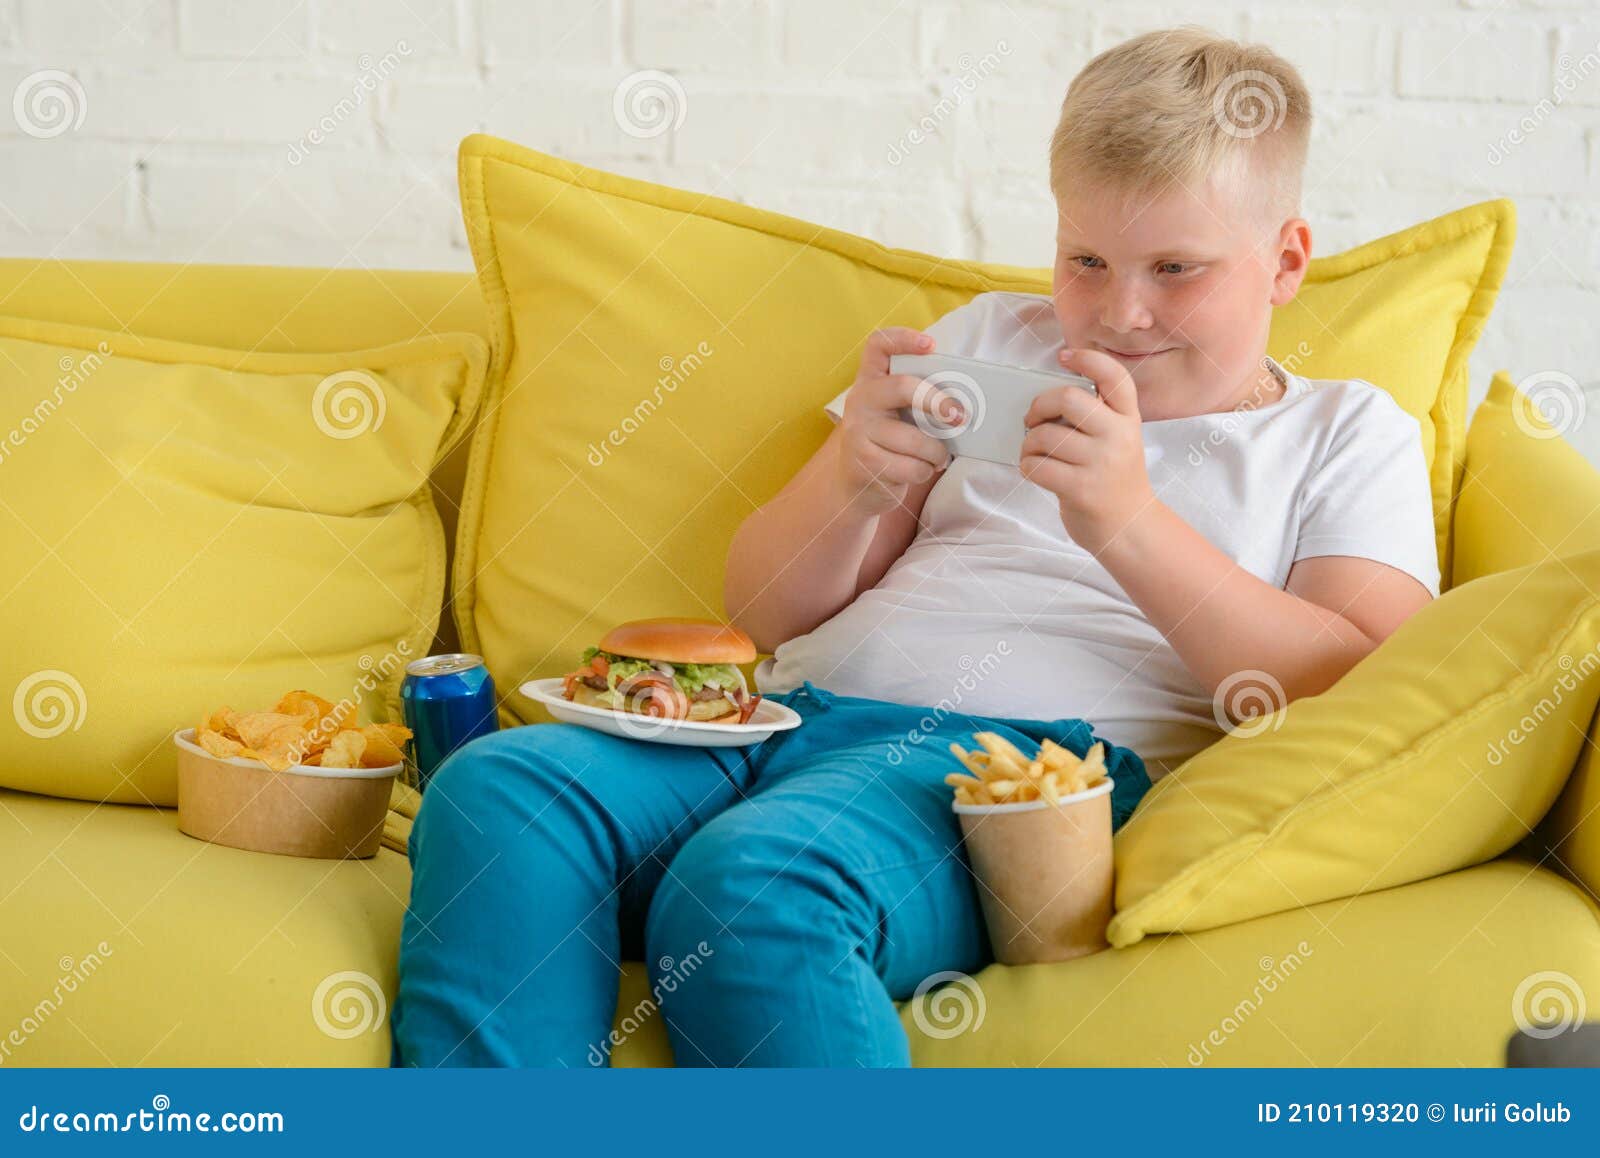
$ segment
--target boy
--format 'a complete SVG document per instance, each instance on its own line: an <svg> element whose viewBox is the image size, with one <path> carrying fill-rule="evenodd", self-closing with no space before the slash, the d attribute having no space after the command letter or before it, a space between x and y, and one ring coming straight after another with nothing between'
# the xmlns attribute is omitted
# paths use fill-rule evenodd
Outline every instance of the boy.
<svg viewBox="0 0 1600 1158"><path fill-rule="evenodd" d="M512 729L470 743L435 772L409 841L413 876L392 1025L399 1064L606 1065L614 1054L619 960L645 960L653 984L624 1025L661 1019L678 1065L907 1065L910 1047L895 1004L994 960L946 784L948 744L990 729L1031 751L1045 735L1083 754L1106 728L1115 825L1125 820L1150 781L1211 741L1242 700L1266 692L1266 708L1325 689L1438 590L1429 491L1416 423L1376 387L1357 381L1308 382L1263 355L1271 308L1291 300L1305 272L1311 237L1297 206L1310 103L1295 69L1271 53L1184 28L1138 38L1098 56L1071 84L1052 146L1051 175L1060 210L1053 295L982 294L921 332L887 328L869 338L855 383L827 406L838 425L796 478L741 526L730 548L725 589L729 612L771 658L757 672L760 689L803 714L805 724L746 750L642 744L564 723ZM947 455L942 440L893 415L912 400L948 418L953 400L886 371L891 353L934 350L1083 373L1096 381L1098 397L1065 387L1034 399L1020 470ZM1231 120L1227 101L1245 80L1277 102L1263 124Z"/></svg>
<svg viewBox="0 0 1600 1158"><path fill-rule="evenodd" d="M1326 689L1439 590L1427 473L1416 422L1380 389L1361 381L1305 381L1264 354L1272 308L1293 299L1310 259L1310 227L1297 213L1310 124L1309 97L1293 68L1273 55L1187 28L1146 34L1096 57L1071 84L1051 147L1051 184L1059 207L1053 296L986 292L923 332L893 327L871 335L855 383L826 407L839 426L787 488L742 525L729 558L725 603L763 651L777 651L756 673L761 691L782 691L809 679L837 692L932 704L956 694L965 712L1084 717L1139 753L1156 779L1217 738L1224 727ZM892 413L916 400L953 418L960 399L887 372L889 355L933 350L1089 376L1100 397L1069 387L1039 395L1031 410L1020 470L948 455L932 420L908 425ZM991 652L1003 639L1006 655L974 689L963 690L959 657Z"/></svg>

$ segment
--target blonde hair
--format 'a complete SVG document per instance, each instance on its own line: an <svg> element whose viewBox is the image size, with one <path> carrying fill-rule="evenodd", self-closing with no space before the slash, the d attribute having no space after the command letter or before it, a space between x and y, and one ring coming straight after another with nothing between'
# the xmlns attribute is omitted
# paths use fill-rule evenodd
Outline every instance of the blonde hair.
<svg viewBox="0 0 1600 1158"><path fill-rule="evenodd" d="M1265 46L1239 43L1193 25L1139 35L1095 56L1070 83L1050 146L1050 184L1057 201L1089 182L1109 186L1120 195L1153 194L1175 182L1192 189L1214 180L1244 179L1235 190L1257 189L1255 209L1283 220L1298 214L1311 125L1310 94L1296 67Z"/></svg>

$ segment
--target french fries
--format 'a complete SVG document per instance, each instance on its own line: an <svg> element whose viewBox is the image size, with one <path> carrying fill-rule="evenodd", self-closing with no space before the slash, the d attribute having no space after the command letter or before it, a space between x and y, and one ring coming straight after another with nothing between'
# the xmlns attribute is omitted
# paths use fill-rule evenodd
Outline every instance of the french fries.
<svg viewBox="0 0 1600 1158"><path fill-rule="evenodd" d="M1086 790L1106 777L1104 744L1098 741L1083 758L1045 737L1036 756L1030 759L1009 741L995 732L977 732L972 735L982 749L970 752L953 741L948 747L970 774L950 773L944 781L953 787L957 803L980 805L1027 802L1042 799L1058 805L1061 798Z"/></svg>

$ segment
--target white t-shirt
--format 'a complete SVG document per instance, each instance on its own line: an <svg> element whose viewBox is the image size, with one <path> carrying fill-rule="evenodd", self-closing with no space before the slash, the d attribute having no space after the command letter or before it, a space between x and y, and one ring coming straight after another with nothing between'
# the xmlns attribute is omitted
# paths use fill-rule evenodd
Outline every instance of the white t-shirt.
<svg viewBox="0 0 1600 1158"><path fill-rule="evenodd" d="M1213 700L1176 652L1095 558L1066 535L1055 497L1010 467L958 456L929 492L916 538L878 583L813 631L782 643L755 671L761 692L789 691L807 680L831 691L978 715L1035 719L1082 718L1102 737L1135 750L1156 780L1223 734ZM1309 556L1346 555L1375 559L1412 575L1437 595L1439 578L1429 480L1417 422L1381 389L1361 380L1307 380L1268 359L1266 364L1287 386L1280 400L1252 409L1143 422L1149 479L1155 495L1238 564L1274 587L1284 588L1292 563ZM1056 371L1063 338L1047 295L994 292L981 294L928 327L940 352ZM838 422L848 388L826 405Z"/></svg>

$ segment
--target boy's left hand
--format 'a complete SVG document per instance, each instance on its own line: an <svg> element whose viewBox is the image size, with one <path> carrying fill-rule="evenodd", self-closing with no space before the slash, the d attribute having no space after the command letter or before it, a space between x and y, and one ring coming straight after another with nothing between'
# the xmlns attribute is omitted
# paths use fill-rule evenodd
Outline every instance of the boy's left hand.
<svg viewBox="0 0 1600 1158"><path fill-rule="evenodd" d="M1096 555L1142 510L1155 502L1147 473L1136 387L1128 371L1112 357L1096 350L1063 350L1060 359L1063 370L1081 374L1096 382L1098 397L1072 385L1054 388L1036 396L1027 414L1020 469L1025 477L1058 497L1062 522L1072 539Z"/></svg>

